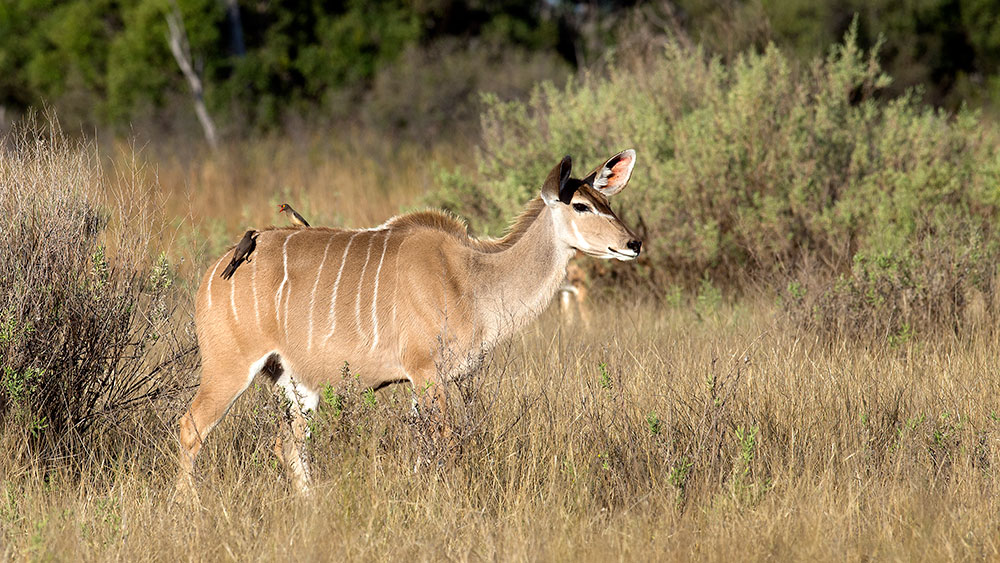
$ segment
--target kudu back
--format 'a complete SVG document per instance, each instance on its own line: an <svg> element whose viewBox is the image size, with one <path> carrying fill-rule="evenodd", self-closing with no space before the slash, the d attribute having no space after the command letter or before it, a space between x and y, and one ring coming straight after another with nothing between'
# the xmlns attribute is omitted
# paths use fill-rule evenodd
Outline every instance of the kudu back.
<svg viewBox="0 0 1000 563"><path fill-rule="evenodd" d="M201 386L180 423L181 459L178 492L192 494L194 460L206 436L259 374L279 385L289 400L291 419L279 451L298 489L308 490L309 472L299 449L307 427L303 418L317 406L320 388L340 383L340 370L346 361L365 387L378 388L392 382L409 381L421 399L442 411L445 407L441 382L471 365L464 362L443 362L442 353L454 358L473 358L537 316L552 299L564 278L567 263L577 250L594 257L632 260L638 256L641 243L613 212L607 200L627 185L635 163L635 152L629 149L612 157L581 180L571 177L571 158L566 157L548 173L538 198L530 201L502 239L470 238L463 223L441 212L427 211L395 217L373 229L351 230L316 227L272 228L260 230L255 250L228 281L219 277L220 268L230 260L228 251L206 270L196 297L196 327L202 362Z"/></svg>

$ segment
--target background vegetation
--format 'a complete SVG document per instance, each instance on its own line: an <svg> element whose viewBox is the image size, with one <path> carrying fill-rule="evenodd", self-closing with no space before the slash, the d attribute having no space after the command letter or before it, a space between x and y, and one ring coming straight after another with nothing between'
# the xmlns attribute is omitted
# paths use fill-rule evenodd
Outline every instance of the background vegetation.
<svg viewBox="0 0 1000 563"><path fill-rule="evenodd" d="M12 0L0 8L0 105L13 115L43 103L55 107L69 130L102 128L157 137L166 132L185 135L194 131L187 86L168 48L166 14L176 9L184 22L195 66L203 78L208 106L231 138L266 129L287 127L290 119L352 121L362 117L369 125L400 127L423 137L462 122L439 114L457 106L475 105L477 91L499 91L512 97L526 92L540 77L560 82L571 69L589 69L606 55L609 47L627 45L645 37L626 23L675 36L729 62L749 49L760 51L773 41L789 58L802 62L821 56L844 35L855 15L859 16L858 45L866 50L881 42L881 60L895 81L886 92L894 97L917 85L929 103L955 111L965 103L992 108L1000 101L1000 32L990 0L926 0L916 3L849 0L819 3L797 0L635 2L631 0L603 0L599 2L476 1L446 0L363 2L196 0ZM435 112L414 111L429 103ZM416 92L415 101L400 93Z"/></svg>
<svg viewBox="0 0 1000 563"><path fill-rule="evenodd" d="M733 291L788 284L789 303L805 321L812 313L826 327L832 322L857 330L872 329L872 322L844 319L844 306L879 315L877 330L897 331L918 321L922 327L959 320L971 291L992 297L997 249L996 224L1000 167L996 130L976 111L964 109L952 115L922 105L911 92L889 100L876 95L892 81L882 70L875 52L859 50L853 27L842 43L808 65L797 65L776 47L736 57L729 65L669 40L661 52L613 65L606 75L590 75L564 88L546 84L527 100L501 101L489 98L483 120L483 141L474 170L445 173L433 202L469 216L474 228L495 234L535 191L532 178L542 177L560 153L577 155L585 167L599 161L604 147L635 147L643 160L636 179L653 189L627 190L618 199L628 220L640 226L649 250L635 268L631 263L606 270L617 281L628 278L663 298L677 285L691 291L706 281ZM909 299L907 311L897 311L900 299Z"/></svg>
<svg viewBox="0 0 1000 563"><path fill-rule="evenodd" d="M997 28L985 3L933 0L917 4L779 1L703 3L237 2L206 0L103 2L20 0L0 6L0 286L0 559L328 559L906 559L997 558L997 343L1000 156L996 123ZM495 351L483 369L448 386L461 451L443 452L410 409L410 390L400 386L371 394L346 380L325 392L310 441L318 493L305 499L295 496L271 452L279 405L260 381L212 436L198 462L201 507L175 505L176 425L199 377L191 301L200 272L247 228L281 222L276 205L288 200L315 224L367 227L405 209L435 204L465 217L477 233L498 234L563 154L571 154L579 174L629 145L639 152L633 184L612 203L646 240L640 261L624 264L583 260L593 288L593 328L569 324L554 311ZM191 108L191 93L167 45L167 15L180 13L221 143L208 151Z"/></svg>

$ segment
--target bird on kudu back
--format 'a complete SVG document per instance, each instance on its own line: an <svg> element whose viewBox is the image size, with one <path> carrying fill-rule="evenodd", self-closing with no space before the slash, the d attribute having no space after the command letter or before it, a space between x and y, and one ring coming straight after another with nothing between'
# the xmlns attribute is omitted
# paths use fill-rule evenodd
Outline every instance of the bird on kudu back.
<svg viewBox="0 0 1000 563"><path fill-rule="evenodd" d="M310 224L295 210L287 203L284 203L280 205L278 212L286 214L285 215L293 225L304 227L310 227Z"/></svg>
<svg viewBox="0 0 1000 563"><path fill-rule="evenodd" d="M234 248L233 258L221 274L222 278L227 280L231 278L239 266L244 262L249 262L251 253L256 249L256 240L259 234L256 230L248 230L238 244Z"/></svg>

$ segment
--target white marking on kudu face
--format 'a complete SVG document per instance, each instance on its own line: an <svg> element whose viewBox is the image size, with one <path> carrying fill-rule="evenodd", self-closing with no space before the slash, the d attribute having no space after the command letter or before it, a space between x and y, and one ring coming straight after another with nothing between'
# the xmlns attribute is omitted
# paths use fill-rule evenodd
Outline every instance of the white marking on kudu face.
<svg viewBox="0 0 1000 563"><path fill-rule="evenodd" d="M577 248L586 248L587 244L575 222L571 222L572 229L576 240Z"/></svg>
<svg viewBox="0 0 1000 563"><path fill-rule="evenodd" d="M376 348L379 338L378 321L376 311L380 276L383 264L389 238L391 235L391 230L387 230L383 243L383 247L377 270L375 276L375 281L372 300L371 311L373 330L373 341L371 347L372 352Z"/></svg>
<svg viewBox="0 0 1000 563"><path fill-rule="evenodd" d="M360 232L355 232L349 239L342 256L342 261L335 280L330 304L329 313L330 328L329 333L325 336L325 341L329 339L334 333L336 325L336 320L335 307L339 286L349 251L355 238Z"/></svg>

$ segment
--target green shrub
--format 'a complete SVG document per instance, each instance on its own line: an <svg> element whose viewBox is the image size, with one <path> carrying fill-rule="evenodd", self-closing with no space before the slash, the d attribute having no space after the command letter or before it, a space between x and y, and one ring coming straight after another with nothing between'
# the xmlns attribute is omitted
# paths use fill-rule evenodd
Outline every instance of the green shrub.
<svg viewBox="0 0 1000 563"><path fill-rule="evenodd" d="M193 338L182 329L188 323L175 324L173 312L184 301L178 298L167 262L150 255L150 218L141 201L141 186L126 185L130 199L110 209L102 196L115 185L102 171L92 146L68 142L54 125L40 126L30 118L0 143L0 425L24 428L31 443L44 451L63 454L95 437L98 430L121 425L140 407L179 388L176 376L192 368ZM119 179L128 182L142 175L130 170Z"/></svg>
<svg viewBox="0 0 1000 563"><path fill-rule="evenodd" d="M639 276L648 287L667 288L676 283L695 290L705 278L730 291L745 289L749 281L782 288L803 266L819 264L826 280L851 268L856 255L908 254L958 226L991 242L998 208L1000 169L995 130L971 110L949 115L920 105L915 93L887 101L877 94L891 81L881 70L875 53L858 49L854 29L826 57L800 67L776 47L744 54L728 65L672 42L651 60L610 61L608 74L586 76L560 89L544 83L527 102L488 100L476 170L446 170L431 201L467 217L475 230L496 235L528 199L535 196L548 169L564 154L572 154L579 176L619 149L634 147L639 155L631 188L614 199L622 217L645 234L644 252L638 264L614 265L608 271L619 280ZM963 237L948 237L959 245Z"/></svg>
<svg viewBox="0 0 1000 563"><path fill-rule="evenodd" d="M957 331L967 324L979 327L985 315L994 315L993 299L996 294L995 272L998 255L995 243L990 248L974 233L963 233L959 226L956 234L925 239L904 251L889 251L877 254L857 253L850 275L841 275L831 282L818 283L812 278L810 290L792 296L790 286L783 302L793 318L799 325L835 335L858 336L881 339L892 346L904 345L916 333L943 329Z"/></svg>

